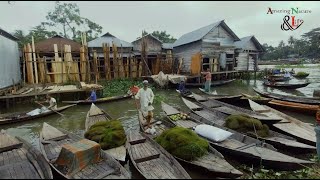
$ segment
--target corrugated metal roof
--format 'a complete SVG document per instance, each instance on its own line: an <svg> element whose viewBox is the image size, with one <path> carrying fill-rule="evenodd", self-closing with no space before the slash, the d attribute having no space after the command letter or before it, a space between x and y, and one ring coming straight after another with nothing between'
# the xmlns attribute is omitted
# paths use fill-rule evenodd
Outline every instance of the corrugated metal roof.
<svg viewBox="0 0 320 180"><path fill-rule="evenodd" d="M235 44L236 48L241 49L246 49L247 46L250 41L252 40L253 44L254 43L258 50L265 51L265 50L258 40L252 35L250 36L244 37L240 39L240 41L235 42Z"/></svg>
<svg viewBox="0 0 320 180"><path fill-rule="evenodd" d="M173 47L181 46L182 45L197 41L201 39L207 34L214 28L218 27L219 25L223 25L227 32L228 32L233 36L235 40L240 40L232 30L225 24L224 20L220 20L222 21L217 22L201 28L188 33L181 36L178 40L177 39L173 45Z"/></svg>
<svg viewBox="0 0 320 180"><path fill-rule="evenodd" d="M154 36L150 33L146 35L142 37L141 37L136 40L131 43L133 43L137 41L138 41L144 37L149 36L150 36L161 43L162 45L163 42L156 37Z"/></svg>
<svg viewBox="0 0 320 180"><path fill-rule="evenodd" d="M112 45L113 42L117 47L121 47L122 44L122 47L132 47L134 46L130 43L123 40L119 39L116 37L112 35L109 32L100 37L88 42L88 47L102 47L102 44L105 43L109 43L109 45Z"/></svg>
<svg viewBox="0 0 320 180"><path fill-rule="evenodd" d="M162 46L163 49L173 49L173 43L163 43Z"/></svg>
<svg viewBox="0 0 320 180"><path fill-rule="evenodd" d="M16 41L20 40L18 38L12 35L4 30L0 27L0 35L1 35L12 40Z"/></svg>

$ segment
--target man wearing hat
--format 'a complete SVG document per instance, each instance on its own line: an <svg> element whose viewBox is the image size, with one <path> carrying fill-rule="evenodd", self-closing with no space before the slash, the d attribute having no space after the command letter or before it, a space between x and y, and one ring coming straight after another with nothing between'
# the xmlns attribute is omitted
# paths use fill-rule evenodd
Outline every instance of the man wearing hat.
<svg viewBox="0 0 320 180"><path fill-rule="evenodd" d="M154 99L154 95L152 90L149 88L148 87L148 81L144 79L143 84L144 87L140 89L139 90L135 97L136 100L140 100L141 101L136 101L138 104L138 102L141 104L136 106L138 106L138 109L140 109L144 117L146 117L147 123L147 127L150 128L151 128L150 122L153 117L153 112L154 108L152 105Z"/></svg>

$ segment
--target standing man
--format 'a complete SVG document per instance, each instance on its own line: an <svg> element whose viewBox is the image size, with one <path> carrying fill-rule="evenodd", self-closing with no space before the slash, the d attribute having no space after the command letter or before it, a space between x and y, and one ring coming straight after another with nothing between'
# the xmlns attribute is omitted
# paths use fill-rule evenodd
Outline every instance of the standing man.
<svg viewBox="0 0 320 180"><path fill-rule="evenodd" d="M211 80L211 76L210 67L209 69L208 67L206 72L201 72L201 74L205 74L205 80L206 78L205 86L205 90L206 92L210 92Z"/></svg>
<svg viewBox="0 0 320 180"><path fill-rule="evenodd" d="M93 102L95 102L97 99L97 97L94 87L91 91L90 98L89 96L86 100L88 101L89 100Z"/></svg>
<svg viewBox="0 0 320 180"><path fill-rule="evenodd" d="M144 87L140 89L139 90L135 97L136 101L137 108L141 111L143 116L146 117L147 123L147 127L150 128L151 128L150 122L153 117L153 112L154 108L152 105L154 99L154 95L152 90L148 87L148 81L144 79L143 84ZM137 104L140 103L139 105ZM141 101L138 101L139 100Z"/></svg>

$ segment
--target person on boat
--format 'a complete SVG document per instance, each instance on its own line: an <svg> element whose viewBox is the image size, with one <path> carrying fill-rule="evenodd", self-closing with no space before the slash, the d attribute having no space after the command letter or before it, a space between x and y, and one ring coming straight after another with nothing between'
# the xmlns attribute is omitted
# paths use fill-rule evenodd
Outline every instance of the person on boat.
<svg viewBox="0 0 320 180"><path fill-rule="evenodd" d="M209 69L208 67L206 72L202 72L200 73L205 75L206 82L205 83L205 90L206 92L210 92L211 80L212 75L211 77L210 67Z"/></svg>
<svg viewBox="0 0 320 180"><path fill-rule="evenodd" d="M135 86L133 86L128 90L127 94L129 94L130 96L130 94L134 96L137 94L140 88L139 87L134 85Z"/></svg>
<svg viewBox="0 0 320 180"><path fill-rule="evenodd" d="M179 83L178 90L179 90L181 94L186 96L191 94L191 92L187 89L185 87L185 83L187 79L188 78L181 78L181 82Z"/></svg>
<svg viewBox="0 0 320 180"><path fill-rule="evenodd" d="M291 75L288 71L285 71L284 78L286 79L290 79Z"/></svg>
<svg viewBox="0 0 320 180"><path fill-rule="evenodd" d="M143 84L144 87L140 89L139 90L135 97L136 101L137 108L141 111L142 115L146 118L147 122L147 127L151 129L151 125L150 124L151 120L153 117L153 113L154 107L152 106L154 98L154 94L152 90L148 87L148 81L144 79Z"/></svg>
<svg viewBox="0 0 320 180"><path fill-rule="evenodd" d="M92 89L91 91L90 98L89 96L86 100L88 101L89 100L93 102L95 102L97 100L97 96L95 90L96 89Z"/></svg>
<svg viewBox="0 0 320 180"><path fill-rule="evenodd" d="M290 72L291 74L295 74L295 72L293 68L292 68Z"/></svg>
<svg viewBox="0 0 320 180"><path fill-rule="evenodd" d="M41 105L41 103L49 103L49 107L48 105L47 109L57 110L58 109L57 107L57 103L56 99L52 97L48 94L46 96L46 101L40 102L37 101L35 102Z"/></svg>

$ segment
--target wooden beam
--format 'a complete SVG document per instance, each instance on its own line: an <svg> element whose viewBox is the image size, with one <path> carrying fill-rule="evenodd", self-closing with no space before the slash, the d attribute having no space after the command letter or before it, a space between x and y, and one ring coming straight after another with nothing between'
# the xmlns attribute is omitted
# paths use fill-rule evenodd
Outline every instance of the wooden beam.
<svg viewBox="0 0 320 180"><path fill-rule="evenodd" d="M37 64L35 51L34 38L32 35L32 46L33 58L34 64L35 78L35 83L38 84L38 75Z"/></svg>

